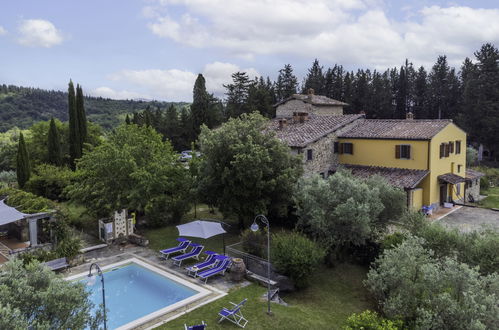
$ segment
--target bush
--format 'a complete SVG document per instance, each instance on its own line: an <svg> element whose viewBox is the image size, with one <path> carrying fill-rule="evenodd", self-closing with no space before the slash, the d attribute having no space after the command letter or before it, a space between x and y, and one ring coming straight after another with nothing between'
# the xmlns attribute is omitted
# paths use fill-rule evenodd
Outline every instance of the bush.
<svg viewBox="0 0 499 330"><path fill-rule="evenodd" d="M472 147L467 147L466 152L466 163L467 167L470 167L475 165L478 159L478 151Z"/></svg>
<svg viewBox="0 0 499 330"><path fill-rule="evenodd" d="M480 188L481 192L489 189L490 188L490 184L489 179L485 176L484 176L480 178Z"/></svg>
<svg viewBox="0 0 499 330"><path fill-rule="evenodd" d="M293 280L297 288L305 288L308 284L309 277L318 265L324 260L325 252L322 247L299 232L283 232L272 235L272 247L271 251L272 259L272 263L278 272L288 276Z"/></svg>
<svg viewBox="0 0 499 330"><path fill-rule="evenodd" d="M24 252L20 254L19 254L18 258L23 261L23 265L27 265L33 262L33 261L44 262L52 260L57 258L55 252L47 250L41 249L36 249L36 250Z"/></svg>
<svg viewBox="0 0 499 330"><path fill-rule="evenodd" d="M265 252L266 254L267 240L267 231L266 233L267 228L265 226L265 229L261 231L260 230L255 232L249 229L244 230L241 235L242 247L245 252L259 257L266 257Z"/></svg>
<svg viewBox="0 0 499 330"><path fill-rule="evenodd" d="M355 313L348 317L346 323L345 330L356 330L360 329L367 330L397 330L403 328L403 322L399 320L395 321L383 318L373 311L367 310L359 314Z"/></svg>
<svg viewBox="0 0 499 330"><path fill-rule="evenodd" d="M406 235L403 235L405 234L398 232L394 232L396 233L390 234L385 236L381 243L381 250L385 250L397 247L399 245L406 239Z"/></svg>
<svg viewBox="0 0 499 330"><path fill-rule="evenodd" d="M8 196L6 203L10 206L14 207L20 211L26 213L32 213L45 212L56 209L56 204L49 200L42 197L37 196L33 194L22 190L11 188L4 188L0 190L0 196Z"/></svg>
<svg viewBox="0 0 499 330"><path fill-rule="evenodd" d="M75 177L75 173L68 168L55 166L46 164L43 164L36 167L30 179L26 185L26 190L43 197L53 200L65 200L63 190L70 184Z"/></svg>
<svg viewBox="0 0 499 330"><path fill-rule="evenodd" d="M17 182L17 179L16 172L11 170L12 171L1 171L0 174L0 184L3 183L4 183L6 187L8 185Z"/></svg>

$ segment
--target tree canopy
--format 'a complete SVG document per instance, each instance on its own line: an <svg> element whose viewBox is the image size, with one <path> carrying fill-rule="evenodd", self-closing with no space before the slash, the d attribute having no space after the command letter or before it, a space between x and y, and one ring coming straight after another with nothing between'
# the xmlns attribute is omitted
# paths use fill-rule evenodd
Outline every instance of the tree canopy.
<svg viewBox="0 0 499 330"><path fill-rule="evenodd" d="M278 140L272 133L264 131L266 120L260 115L256 113L242 115L240 118L233 118L218 128L211 130L206 127L202 128L199 140L200 149L203 156L200 166L200 194L207 203L217 207L226 214L237 215L241 228L245 221L260 213L276 212L280 214L285 214L291 197L294 185L302 173L302 167L299 159L291 154L288 147Z"/></svg>

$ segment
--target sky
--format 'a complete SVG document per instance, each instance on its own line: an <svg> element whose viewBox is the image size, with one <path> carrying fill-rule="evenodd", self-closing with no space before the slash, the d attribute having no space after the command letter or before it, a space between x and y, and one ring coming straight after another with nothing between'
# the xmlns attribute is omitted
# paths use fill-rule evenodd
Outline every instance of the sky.
<svg viewBox="0 0 499 330"><path fill-rule="evenodd" d="M167 0L91 0L79 1L57 0L0 0L0 83L66 91L69 78L83 86L85 94L120 99L152 99L170 101L191 101L194 81L200 72L205 76L208 91L223 97L223 85L231 82L231 74L238 71L247 72L250 77L263 75L275 80L279 71L287 63L291 64L300 82L316 57L326 69L338 62L350 71L358 68L383 70L401 66L407 57L415 66L424 65L429 71L439 55L446 55L450 64L458 69L465 57L474 58L473 54L484 43L489 42L499 46L499 0L451 1L407 0Z"/></svg>

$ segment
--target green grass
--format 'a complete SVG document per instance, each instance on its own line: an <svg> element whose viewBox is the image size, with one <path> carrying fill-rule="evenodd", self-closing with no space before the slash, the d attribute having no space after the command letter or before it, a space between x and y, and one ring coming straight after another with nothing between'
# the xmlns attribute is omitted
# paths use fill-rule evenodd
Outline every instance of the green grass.
<svg viewBox="0 0 499 330"><path fill-rule="evenodd" d="M482 206L486 208L499 208L499 187L492 187L482 192L484 194L489 196L480 202L480 206Z"/></svg>
<svg viewBox="0 0 499 330"><path fill-rule="evenodd" d="M341 329L347 317L352 313L375 308L367 297L367 293L361 282L366 276L366 268L348 264L344 264L331 269L324 267L318 270L312 279L311 286L304 290L290 294L281 296L290 306L283 306L272 303L273 317L266 314L267 304L263 296L266 292L265 288L255 284L239 289L230 292L227 296L201 307L162 326L158 329L182 329L184 324L198 324L204 320L208 325L208 329L237 329L238 327L228 321L224 321L219 325L217 314L222 307L230 307L229 301L237 303L247 297L249 302L242 308L243 315L250 321L245 329Z"/></svg>
<svg viewBox="0 0 499 330"><path fill-rule="evenodd" d="M196 219L215 219L223 221L231 225L229 228L224 228L229 231L224 235L218 235L208 239L192 238L192 240L205 246L205 250L210 250L219 253L223 253L223 241L225 238L225 246L239 242L239 233L237 223L230 219L224 219L220 213L216 212L213 214L209 212L209 208L205 205L198 205L195 213L194 208L186 215L182 221L182 223L186 223ZM175 239L179 237L178 229L174 226L166 226L168 227L154 228L144 230L144 235L149 241L149 248L156 251L177 245L178 243Z"/></svg>

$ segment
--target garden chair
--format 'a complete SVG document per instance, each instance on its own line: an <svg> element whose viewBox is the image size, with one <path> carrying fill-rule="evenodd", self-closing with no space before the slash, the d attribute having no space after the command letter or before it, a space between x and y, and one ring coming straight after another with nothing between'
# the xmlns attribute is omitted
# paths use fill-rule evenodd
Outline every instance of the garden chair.
<svg viewBox="0 0 499 330"><path fill-rule="evenodd" d="M192 246L192 248L190 252L180 255L176 256L172 258L174 264L180 266L183 260L189 259L192 258L198 259L201 252L204 248L204 246L196 243L190 243L190 246Z"/></svg>
<svg viewBox="0 0 499 330"><path fill-rule="evenodd" d="M225 272L230 265L232 261L233 260L229 257L223 256L218 256L215 258L221 259L220 263L216 266L212 268L204 270L196 274L203 280L204 278L206 284L209 277L219 274L225 275L224 274Z"/></svg>
<svg viewBox="0 0 499 330"><path fill-rule="evenodd" d="M230 302L233 306L232 310L227 308L222 308L222 310L217 314L221 316L220 317L219 323L226 319L227 320L243 328L244 328L248 321L249 320L245 319L241 311L242 306L243 307L247 300L247 298L245 298L245 299L238 304L237 304Z"/></svg>
<svg viewBox="0 0 499 330"><path fill-rule="evenodd" d="M196 264L192 266L186 267L187 272L188 270L188 275L191 276L195 277L197 276L197 272L202 270L206 268L215 266L219 260L216 258L218 254L211 251L205 251L205 253L209 255L208 256L203 262L199 263Z"/></svg>
<svg viewBox="0 0 499 330"><path fill-rule="evenodd" d="M185 324L184 323L185 330L202 330L206 329L206 325L207 326L205 322L203 321L202 320L202 324L198 325L188 326Z"/></svg>
<svg viewBox="0 0 499 330"><path fill-rule="evenodd" d="M180 252L185 252L191 242L189 240L182 238L177 238L177 242L178 240L180 242L178 246L162 250L159 251L165 259L168 259L169 255L173 253Z"/></svg>

